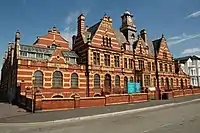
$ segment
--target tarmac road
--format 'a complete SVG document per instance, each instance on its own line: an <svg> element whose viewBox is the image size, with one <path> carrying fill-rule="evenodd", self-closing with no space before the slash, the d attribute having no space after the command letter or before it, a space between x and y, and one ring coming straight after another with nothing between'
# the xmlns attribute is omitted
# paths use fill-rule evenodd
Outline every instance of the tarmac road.
<svg viewBox="0 0 200 133"><path fill-rule="evenodd" d="M128 114L116 116L111 116L106 118L102 118L90 120L85 120L73 122L65 122L47 123L41 124L43 123L36 123L28 125L18 124L20 125L5 124L7 125L0 125L0 133L41 133L98 133L200 133L200 101L194 101L194 102L165 108L139 112L138 113Z"/></svg>

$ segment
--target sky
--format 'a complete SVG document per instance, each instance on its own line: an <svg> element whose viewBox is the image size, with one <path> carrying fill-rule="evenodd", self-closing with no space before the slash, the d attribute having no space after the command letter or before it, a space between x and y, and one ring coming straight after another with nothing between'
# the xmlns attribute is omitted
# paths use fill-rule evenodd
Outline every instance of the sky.
<svg viewBox="0 0 200 133"><path fill-rule="evenodd" d="M0 52L0 68L1 68L5 51L7 50L8 42L13 41L16 30L19 30L21 34L21 44L31 44L35 41L37 36L41 36L47 33L47 31L55 25L64 37L71 42L71 35L76 34L77 20L77 16L84 12L86 19L86 25L91 26L99 21L103 17L105 13L113 19L113 26L115 29L119 29L121 22L121 14L127 10L131 12L134 16L134 21L139 32L144 27L147 31L149 41L159 38L164 34L168 43L170 51L174 57L196 54L200 55L200 0L145 0L141 1L137 0L75 0L26 0L1 0L0 5L0 45L1 43Z"/></svg>

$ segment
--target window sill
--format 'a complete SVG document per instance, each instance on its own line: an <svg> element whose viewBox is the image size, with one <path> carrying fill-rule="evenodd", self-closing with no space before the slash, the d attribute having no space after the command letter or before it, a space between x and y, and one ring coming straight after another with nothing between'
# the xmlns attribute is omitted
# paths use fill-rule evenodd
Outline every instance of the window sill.
<svg viewBox="0 0 200 133"><path fill-rule="evenodd" d="M69 89L79 89L79 87L72 87Z"/></svg>
<svg viewBox="0 0 200 133"><path fill-rule="evenodd" d="M63 87L51 87L51 89L63 89Z"/></svg>

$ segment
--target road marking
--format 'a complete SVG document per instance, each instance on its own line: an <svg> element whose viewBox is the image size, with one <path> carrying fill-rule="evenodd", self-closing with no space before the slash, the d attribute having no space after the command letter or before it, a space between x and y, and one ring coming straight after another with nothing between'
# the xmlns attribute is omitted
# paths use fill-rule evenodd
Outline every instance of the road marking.
<svg viewBox="0 0 200 133"><path fill-rule="evenodd" d="M101 114L89 116L78 117L66 119L57 120L41 122L25 123L0 123L0 126L17 126L24 125L22 126L29 125L39 125L43 124L43 125L47 124L60 123L75 122L85 120L92 120L96 119L109 117L116 116L120 116L120 115L136 113L149 110L159 109L167 107L171 107L173 106L185 104L194 102L199 101L200 101L200 99L196 99L192 100L178 103L173 103L160 105L149 107L142 108L129 110L117 112L108 113L104 114Z"/></svg>

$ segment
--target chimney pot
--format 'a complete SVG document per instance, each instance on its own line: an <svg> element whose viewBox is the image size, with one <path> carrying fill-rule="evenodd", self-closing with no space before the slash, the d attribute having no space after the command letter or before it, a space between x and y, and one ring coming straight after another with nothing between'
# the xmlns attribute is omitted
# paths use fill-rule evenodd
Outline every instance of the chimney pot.
<svg viewBox="0 0 200 133"><path fill-rule="evenodd" d="M18 29L15 35L16 39L20 39L20 33Z"/></svg>
<svg viewBox="0 0 200 133"><path fill-rule="evenodd" d="M146 29L142 29L140 32L140 34L142 38L144 41L145 42L147 42L147 33Z"/></svg>

